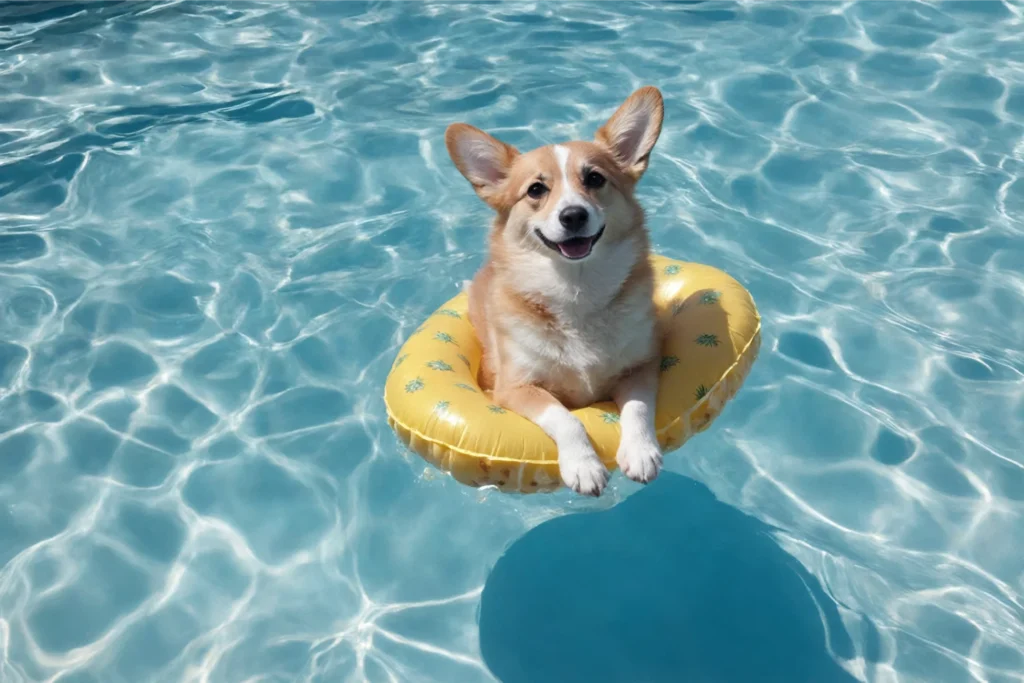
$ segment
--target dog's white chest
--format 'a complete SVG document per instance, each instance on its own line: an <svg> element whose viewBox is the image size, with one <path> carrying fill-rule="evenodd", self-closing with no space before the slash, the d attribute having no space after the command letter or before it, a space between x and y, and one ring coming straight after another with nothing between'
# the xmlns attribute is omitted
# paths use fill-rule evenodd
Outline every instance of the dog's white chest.
<svg viewBox="0 0 1024 683"><path fill-rule="evenodd" d="M543 386L569 403L586 405L607 397L611 382L623 372L646 360L649 356L654 330L653 319L644 307L619 306L614 310L585 315L543 328L532 326L511 326L504 348L505 357L515 368L520 381Z"/></svg>

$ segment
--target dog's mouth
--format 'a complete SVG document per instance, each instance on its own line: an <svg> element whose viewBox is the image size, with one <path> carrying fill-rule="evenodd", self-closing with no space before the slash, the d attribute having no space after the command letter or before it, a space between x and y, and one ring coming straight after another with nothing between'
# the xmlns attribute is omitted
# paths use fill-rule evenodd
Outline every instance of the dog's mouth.
<svg viewBox="0 0 1024 683"><path fill-rule="evenodd" d="M554 242L545 237L539 229L535 231L540 240L549 248L559 253L564 257L570 260L578 260L583 259L590 255L594 247L603 234L606 226L602 226L600 230L594 235L587 237L575 237L559 242Z"/></svg>

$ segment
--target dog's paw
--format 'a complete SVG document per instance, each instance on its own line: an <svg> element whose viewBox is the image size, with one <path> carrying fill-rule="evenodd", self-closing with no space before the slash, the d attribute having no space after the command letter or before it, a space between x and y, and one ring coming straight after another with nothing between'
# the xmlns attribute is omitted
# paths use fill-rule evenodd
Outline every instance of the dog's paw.
<svg viewBox="0 0 1024 683"><path fill-rule="evenodd" d="M559 451L559 465L560 473L564 483L575 492L584 495L598 497L608 483L610 476L609 472L591 447L587 445Z"/></svg>
<svg viewBox="0 0 1024 683"><path fill-rule="evenodd" d="M620 469L628 478L640 483L649 483L657 477L662 467L663 457L659 444L653 438L642 438L640 439L624 440L619 447L616 458Z"/></svg>

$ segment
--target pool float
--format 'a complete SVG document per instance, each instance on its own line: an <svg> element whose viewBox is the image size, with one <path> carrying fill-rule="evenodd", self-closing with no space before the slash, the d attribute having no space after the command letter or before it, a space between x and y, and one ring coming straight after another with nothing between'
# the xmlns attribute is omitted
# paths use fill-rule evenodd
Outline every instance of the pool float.
<svg viewBox="0 0 1024 683"><path fill-rule="evenodd" d="M384 396L390 426L405 445L437 468L469 486L496 486L500 491L526 493L555 490L561 487L555 442L531 421L494 404L476 381L482 351L468 316L468 296L463 291L434 312L401 347L386 382ZM656 255L651 257L655 272L655 307L667 333L663 344L655 426L664 453L677 449L693 435L706 429L742 385L760 349L760 317L750 293L732 277L710 266L688 263ZM596 452L611 472L616 466L616 454L620 437L617 405L604 401L573 412L585 425Z"/></svg>

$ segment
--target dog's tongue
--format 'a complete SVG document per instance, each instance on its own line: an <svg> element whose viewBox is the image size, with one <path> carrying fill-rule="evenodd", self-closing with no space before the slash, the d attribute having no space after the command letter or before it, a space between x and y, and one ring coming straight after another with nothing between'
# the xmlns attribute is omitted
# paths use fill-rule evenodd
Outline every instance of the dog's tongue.
<svg viewBox="0 0 1024 683"><path fill-rule="evenodd" d="M558 243L559 249L564 256L571 259L576 259L584 257L589 253L592 243L592 238L574 238Z"/></svg>

